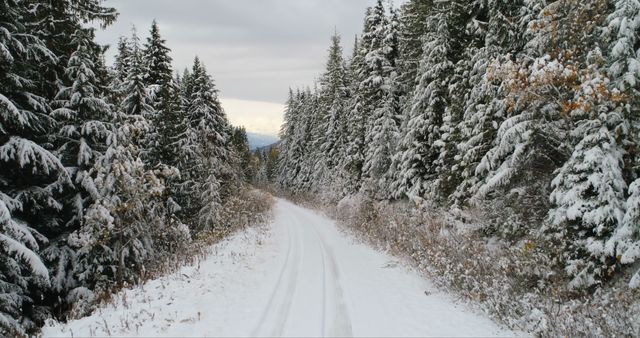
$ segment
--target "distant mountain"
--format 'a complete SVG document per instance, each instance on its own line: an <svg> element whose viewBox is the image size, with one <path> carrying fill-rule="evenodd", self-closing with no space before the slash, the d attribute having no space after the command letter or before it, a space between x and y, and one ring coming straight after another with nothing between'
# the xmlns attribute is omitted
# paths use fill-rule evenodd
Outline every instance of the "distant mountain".
<svg viewBox="0 0 640 338"><path fill-rule="evenodd" d="M251 151L255 149L271 145L278 142L279 138L271 135L267 135L249 132L247 132L247 135Z"/></svg>
<svg viewBox="0 0 640 338"><path fill-rule="evenodd" d="M252 149L252 151L269 151L273 148L279 148L280 146L281 141L276 141L278 142L274 143L264 146L255 148L256 149Z"/></svg>

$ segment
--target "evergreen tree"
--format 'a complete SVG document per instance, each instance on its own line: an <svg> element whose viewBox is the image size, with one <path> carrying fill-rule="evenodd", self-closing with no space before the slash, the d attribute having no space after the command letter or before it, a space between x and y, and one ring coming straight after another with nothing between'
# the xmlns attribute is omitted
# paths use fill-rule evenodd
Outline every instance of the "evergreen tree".
<svg viewBox="0 0 640 338"><path fill-rule="evenodd" d="M375 197L382 198L390 197L389 184L395 173L390 172L391 161L399 134L399 118L400 112L399 95L397 87L398 75L396 68L396 63L398 56L398 17L392 8L389 21L384 21L384 26L378 39L382 39L381 50L384 59L381 64L383 80L382 86L383 94L381 101L376 104L371 117L371 128L367 134L371 136L367 140L368 149L365 158L363 170L365 174L365 189L374 192Z"/></svg>
<svg viewBox="0 0 640 338"><path fill-rule="evenodd" d="M59 216L62 206L57 193L71 182L58 158L45 148L46 133L50 131L54 121L48 117L49 107L46 100L35 93L37 89L33 80L40 63L55 63L56 57L40 39L28 30L29 23L24 20L32 14L25 3L12 0L2 0L0 5L0 81L2 85L0 89L0 243L0 334L10 336L24 334L35 329L47 316L47 309L33 306L49 285L49 273L40 256L40 247L48 242L44 232L58 227L62 221Z"/></svg>
<svg viewBox="0 0 640 338"><path fill-rule="evenodd" d="M131 53L129 41L126 37L120 37L118 43L113 67L114 77L114 81L118 82L115 89L119 89L119 84L125 81L128 73L129 73L129 65L128 63L131 59Z"/></svg>
<svg viewBox="0 0 640 338"><path fill-rule="evenodd" d="M597 70L588 59L599 54L597 49L589 53L600 42L595 30L602 21L606 6L602 1L591 1L577 7L575 0L563 0L542 8L540 14L528 24L527 43L519 56L496 67L494 74L503 83L506 93L504 101L507 112L505 119L498 129L496 140L475 170L479 182L475 199L486 205L494 204L497 219L508 214L518 215L512 221L503 223L497 230L504 235L513 235L519 232L531 231L535 220L542 218L550 210L548 185L555 177L554 172L562 167L571 155L578 139L569 137L572 120L567 118L586 95L579 94L583 87L589 88L593 79L599 78ZM535 8L540 4L534 1L527 1L525 9ZM525 211L521 206L525 204L529 206ZM575 35L576 30L585 34Z"/></svg>
<svg viewBox="0 0 640 338"><path fill-rule="evenodd" d="M150 34L144 47L144 60L146 73L145 76L145 81L147 85L155 85L160 86L169 82L172 78L172 68L171 66L172 60L169 54L171 50L166 45L166 41L160 36L159 27L156 21L154 19L150 30Z"/></svg>
<svg viewBox="0 0 640 338"><path fill-rule="evenodd" d="M290 184L293 176L297 170L296 166L294 165L293 150L295 146L293 139L299 124L297 118L297 94L296 96L291 88L289 90L288 98L285 105L283 121L279 134L281 141L280 145L282 149L278 161L278 176L277 181L279 186L285 189L290 189ZM263 152L258 152L260 163L264 163ZM266 180L266 175L262 175L264 176L263 180Z"/></svg>
<svg viewBox="0 0 640 338"><path fill-rule="evenodd" d="M252 156L246 130L244 127L234 127L230 140L230 144L233 150L233 154L237 157L235 165L234 171L238 172L240 181L245 182L251 182L256 174L253 172L252 161Z"/></svg>
<svg viewBox="0 0 640 338"><path fill-rule="evenodd" d="M477 177L475 171L480 161L491 147L495 140L497 129L504 119L506 114L506 106L504 100L505 89L501 81L492 74L492 61L505 63L505 55L520 53L525 44L524 35L527 27L521 27L514 18L521 18L530 16L526 9L521 1L494 0L489 2L484 10L474 18L474 22L479 22L485 33L480 36L483 41L479 48L470 50L471 58L471 67L469 81L471 87L464 103L464 113L463 118L458 127L463 136L463 140L458 147L460 156L456 163L462 179L456 190L452 199L457 203L462 203L475 193L474 189L478 186ZM486 21L480 21L485 14Z"/></svg>
<svg viewBox="0 0 640 338"><path fill-rule="evenodd" d="M427 17L431 13L433 6L433 1L419 0L410 0L402 5L400 11L398 33L399 54L397 63L398 81L397 87L400 94L400 105L404 111L409 108L410 98L419 80L418 72L423 52L423 37L427 32Z"/></svg>
<svg viewBox="0 0 640 338"><path fill-rule="evenodd" d="M146 69L138 38L134 27L129 43L128 49L130 52L128 60L126 62L128 69L127 75L123 83L122 81L120 91L123 95L123 99L120 104L120 112L129 119L134 120L129 126L136 129L130 132L129 141L134 142L135 147L139 148L140 154L146 165L152 165L151 161L152 136L155 132L155 126L151 123L157 118L155 110L151 105L152 101L147 87L144 80Z"/></svg>
<svg viewBox="0 0 640 338"><path fill-rule="evenodd" d="M186 117L183 121L185 130L179 142L182 155L178 167L183 178L180 195L182 199L180 205L184 208L183 215L190 217L197 215L197 219L192 219L192 224L200 229L214 227L222 200L228 193L229 186L225 186L232 174L228 164L229 156L228 142L230 137L230 128L217 96L217 92L211 78L197 57L190 73L182 76L185 83L185 111Z"/></svg>
<svg viewBox="0 0 640 338"><path fill-rule="evenodd" d="M433 145L441 138L441 129L444 111L449 101L447 95L447 85L446 81L453 71L453 64L450 59L452 51L450 29L451 22L447 10L456 9L447 7L441 2L434 9L427 19L428 31L424 38L423 57L420 68L420 81L415 91L406 125L405 137L400 141L400 151L395 160L399 162L398 167L400 171L394 189L397 197L405 194L412 196L423 196L429 190L430 182L435 179L436 169L433 165L439 155L439 149Z"/></svg>
<svg viewBox="0 0 640 338"><path fill-rule="evenodd" d="M332 44L329 50L329 57L327 63L326 70L320 81L320 89L319 98L322 111L326 112L319 130L324 131L322 142L320 146L321 156L328 172L336 172L341 173L341 171L336 169L340 163L340 159L344 157L345 137L347 125L346 116L347 103L350 95L345 62L342 53L342 48L340 44L341 37L336 34L332 38ZM330 180L325 184L330 184L334 192L339 196L342 185L342 178L331 175L328 177L321 177L320 185L324 185L326 180Z"/></svg>
<svg viewBox="0 0 640 338"><path fill-rule="evenodd" d="M442 203L446 203L451 195L462 180L462 167L458 164L461 154L458 147L464 140L461 125L466 107L466 100L475 84L474 80L479 81L478 77L470 78L474 65L473 56L481 45L484 31L481 27L477 27L484 16L483 4L477 2L449 1L446 11L449 24L449 36L452 41L449 59L454 64L452 72L443 80L448 89L446 94L448 102L445 108L440 129L440 139L432 145L432 149L439 153L438 157L434 164L436 176L431 193L432 198Z"/></svg>
<svg viewBox="0 0 640 338"><path fill-rule="evenodd" d="M28 28L45 43L48 49L57 56L56 60L43 60L38 66L37 80L39 88L39 94L48 99L54 99L61 87L70 85L65 76L65 70L70 57L75 51L74 46L69 43L76 32L82 28L83 23L91 21L97 23L104 28L116 21L117 15L115 8L104 7L101 0L55 0L41 1L26 1L26 4L32 8L28 15L33 17ZM105 51L103 47L92 40L89 42L92 55L98 55Z"/></svg>
<svg viewBox="0 0 640 338"><path fill-rule="evenodd" d="M127 70L126 77L122 85L122 92L126 94L120 106L123 113L130 116L138 116L150 120L154 115L154 111L150 104L151 100L144 79L147 69L143 57L143 52L140 47L139 39L134 28L129 43L128 49L130 52L127 62Z"/></svg>
<svg viewBox="0 0 640 338"><path fill-rule="evenodd" d="M77 223L83 218L83 211L87 205L87 198L96 198L95 189L89 172L96 160L102 156L107 147L106 143L112 132L111 122L115 118L105 101L96 96L96 75L94 70L95 66L90 55L91 49L92 34L85 30L80 30L75 33L71 43L76 46L76 50L69 59L66 72L69 79L73 82L71 86L62 88L56 98L55 105L60 107L52 111L52 116L56 118L61 124L59 135L62 143L58 151L60 158L66 166L78 189L75 193L70 204L76 209L70 222Z"/></svg>
<svg viewBox="0 0 640 338"><path fill-rule="evenodd" d="M69 236L70 243L79 248L74 272L80 282L80 286L75 291L89 300L93 297L93 291L103 291L115 283L132 283L137 282L146 269L145 267L159 257L162 249L180 250L190 238L190 233L186 226L169 217L165 202L161 197L165 189L164 180L178 174L167 168L151 171L147 170L140 158L140 149L135 142L141 122L139 116L122 114L118 118L118 127L116 136L111 141L105 155L94 165L93 172L99 197L86 213L82 228Z"/></svg>
<svg viewBox="0 0 640 338"><path fill-rule="evenodd" d="M624 151L621 143L628 131L628 127L619 109L614 110L607 104L608 98L592 99L603 76L596 76L591 84L585 96L595 101L592 105L584 102L571 112L573 118L578 121L570 136L580 140L573 151L572 155L559 171L552 183L553 190L550 197L554 206L550 213L551 229L547 229L555 239L559 239L566 257L567 265L566 270L573 279L570 285L575 288L592 286L606 277L612 264L615 264L616 247L605 248L605 244L614 231L621 225L625 211L624 201L626 186L622 171ZM588 107L595 107L589 112Z"/></svg>
<svg viewBox="0 0 640 338"><path fill-rule="evenodd" d="M342 168L346 176L345 183L345 193L350 194L356 193L360 190L364 160L366 125L366 116L363 108L364 96L363 91L360 90L360 84L364 81L365 71L364 64L365 50L356 37L354 48L354 54L351 60L350 72L352 97L349 103L349 112L347 120L349 128L346 138L347 145L345 151L346 157Z"/></svg>
<svg viewBox="0 0 640 338"><path fill-rule="evenodd" d="M626 150L623 169L624 176L633 180L629 188L626 203L626 213L622 222L607 243L607 252L619 257L620 263L625 264L635 264L640 258L640 182L637 178L640 174L640 157L635 149L640 142L640 120L638 108L638 104L640 97L637 87L640 75L637 65L639 61L637 52L640 39L638 35L640 11L640 4L634 1L619 0L615 2L614 10L608 17L605 32L609 39L610 50L608 56L607 69L611 82L612 92L623 94L616 97L622 100L618 104L629 124L630 131L624 146ZM640 287L640 270L633 275L629 287L636 288Z"/></svg>
<svg viewBox="0 0 640 338"><path fill-rule="evenodd" d="M87 209L100 197L90 171L96 162L103 156L113 132L112 123L114 116L109 105L97 95L99 91L97 82L95 58L92 54L93 34L91 30L80 29L73 36L71 43L77 48L68 60L66 76L72 82L70 86L61 88L53 104L57 107L51 114L57 120L60 127L58 134L60 142L57 153L74 183L74 187L66 192L64 203L66 211L65 224L61 228L62 234L43 251L48 263L52 267L52 288L56 294L64 294L77 284L69 271L73 269L75 249L69 246L66 236L81 226ZM73 302L72 297L67 297L64 301Z"/></svg>
<svg viewBox="0 0 640 338"><path fill-rule="evenodd" d="M157 118L153 123L155 127L156 136L151 144L150 157L152 160L151 166L154 167L161 163L166 165L175 167L177 166L180 152L176 145L179 140L180 136L184 131L182 128L186 126L183 123L184 118L183 103L183 98L181 95L181 78L177 76L160 88L160 95L161 99L157 106Z"/></svg>
<svg viewBox="0 0 640 338"><path fill-rule="evenodd" d="M615 232L606 244L606 252L616 252L616 259L619 259L621 264L633 264L640 260L640 180L636 180L630 185L629 192L629 197L626 202L626 212L621 226L617 228ZM631 288L640 288L640 269L633 274L629 284Z"/></svg>
<svg viewBox="0 0 640 338"><path fill-rule="evenodd" d="M166 42L160 35L158 24L154 19L151 27L150 34L144 47L143 56L145 68L144 81L148 89L150 99L149 104L155 112L151 117L152 129L147 138L150 153L146 156L150 166L155 167L161 163L170 164L172 156L167 156L171 150L171 139L175 137L174 129L180 121L176 121L177 98L176 84L172 82L173 78L171 64L172 59L169 55L170 49L165 46Z"/></svg>
<svg viewBox="0 0 640 338"><path fill-rule="evenodd" d="M306 88L301 98L300 111L300 117L303 124L296 134L294 141L302 145L296 149L300 152L293 158L299 158L299 170L293 182L296 191L310 193L317 192L316 189L314 173L319 172L324 169L324 163L318 163L319 152L316 146L320 137L321 130L319 127L319 102L317 92L313 91L309 88Z"/></svg>

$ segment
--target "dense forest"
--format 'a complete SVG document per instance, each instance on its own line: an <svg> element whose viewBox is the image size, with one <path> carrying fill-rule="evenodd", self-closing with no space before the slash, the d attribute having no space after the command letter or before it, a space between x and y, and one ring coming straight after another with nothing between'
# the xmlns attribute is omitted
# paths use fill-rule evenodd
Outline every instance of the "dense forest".
<svg viewBox="0 0 640 338"><path fill-rule="evenodd" d="M544 250L550 259L536 281L545 281L558 270L568 291L592 293L608 283L624 278L627 290L640 287L640 158L637 149L640 138L640 92L640 2L633 0L452 0L446 1L410 0L398 9L380 0L367 10L362 34L356 38L353 55L345 58L339 35L333 37L325 70L314 89L304 88L290 91L281 138L278 175L275 181L282 190L298 196L317 196L331 205L357 194L378 202L410 201L452 214L457 221L482 223L480 237L520 246L526 238L525 251Z"/></svg>
<svg viewBox="0 0 640 338"><path fill-rule="evenodd" d="M218 99L218 93L211 77L198 59L178 76L172 69L170 51L160 34L158 25L153 21L148 39L142 43L135 33L119 41L114 66L105 65L106 48L95 41L95 27L107 28L118 16L115 9L103 6L101 0L0 0L0 335L14 336L32 332L49 317L64 319L71 309L82 314L82 308L105 292L140 280L152 270L182 254L201 233L226 225L225 204L235 196L248 179L246 169L250 157L245 130L230 125Z"/></svg>
<svg viewBox="0 0 640 338"><path fill-rule="evenodd" d="M381 0L366 10L362 33L356 37L351 55L345 56L340 34L332 36L325 69L314 88L291 89L289 93L279 144L250 152L245 129L231 126L220 103L214 80L196 56L192 66L179 72L172 69L171 51L154 20L145 40L135 32L114 42L116 53L113 65L106 62L107 47L96 42L95 32L116 22L119 13L99 0L0 0L0 336L23 336L36 333L46 320L82 316L118 289L138 283L187 259L199 242L248 219L261 208L245 194L250 183L304 201L321 202L347 224L393 253L407 256L431 275L436 283L486 306L491 314L512 328L543 335L637 335L640 283L640 50L640 1L631 0L408 0L398 7Z"/></svg>

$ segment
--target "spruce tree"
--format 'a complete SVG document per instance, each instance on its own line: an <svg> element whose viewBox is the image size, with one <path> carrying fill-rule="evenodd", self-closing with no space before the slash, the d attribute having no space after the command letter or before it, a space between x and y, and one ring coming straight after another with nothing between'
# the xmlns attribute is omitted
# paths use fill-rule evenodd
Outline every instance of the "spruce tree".
<svg viewBox="0 0 640 338"><path fill-rule="evenodd" d="M230 140L230 144L234 154L237 158L235 162L234 172L238 172L237 173L241 182L251 182L255 174L252 167L252 156L248 139L246 129L243 127L234 127Z"/></svg>
<svg viewBox="0 0 640 338"><path fill-rule="evenodd" d="M87 22L92 21L104 28L116 21L118 13L115 8L105 7L101 0L85 0L81 1L65 0L52 0L48 1L28 1L26 6L31 6L32 10L27 13L31 17L29 29L45 43L48 49L58 57L55 61L44 60L39 64L38 79L39 94L48 99L53 99L57 94L60 87L69 85L65 75L65 69L71 56L75 51L74 46L69 43L77 30L84 29L83 24ZM91 40L90 45L93 54L99 54L103 52L103 47Z"/></svg>
<svg viewBox="0 0 640 338"><path fill-rule="evenodd" d="M436 174L431 193L431 198L445 204L462 180L461 168L458 163L461 153L458 148L464 139L461 126L465 109L466 100L474 84L469 76L473 68L473 56L481 43L482 34L473 29L478 22L478 17L483 17L482 6L476 2L456 1L449 1L446 10L447 14L446 18L449 25L448 33L452 42L449 58L453 64L452 72L443 80L448 89L446 94L448 102L445 108L440 129L440 139L432 145L432 149L439 153L438 157L434 164Z"/></svg>
<svg viewBox="0 0 640 338"><path fill-rule="evenodd" d="M427 17L431 13L433 6L433 1L417 0L410 0L402 5L399 16L399 40L398 45L399 52L397 65L398 79L398 90L400 94L400 105L403 110L410 108L408 105L412 94L419 80L418 73L423 51L423 37L427 32Z"/></svg>
<svg viewBox="0 0 640 338"><path fill-rule="evenodd" d="M280 140L281 138L280 146L282 150L278 160L278 175L277 182L280 187L284 189L289 189L292 177L297 169L294 164L293 151L294 146L293 139L299 124L297 117L297 107L298 105L297 96L290 87L287 101L286 101L283 120L279 134ZM261 163L264 163L263 153L259 151L258 155Z"/></svg>
<svg viewBox="0 0 640 338"><path fill-rule="evenodd" d="M570 113L577 122L570 135L579 140L571 156L560 169L552 183L553 190L550 196L553 208L550 212L550 228L546 229L563 247L567 263L566 270L573 279L569 286L576 288L593 286L606 277L617 255L615 245L606 249L605 244L615 230L621 226L625 211L624 201L626 185L623 175L623 163L624 149L621 144L628 131L628 126L620 110L610 106L607 102L598 102L597 98L593 104L585 102ZM603 76L596 76L591 84L592 89L597 87ZM590 88L585 96L593 97ZM583 88L589 88L586 83Z"/></svg>
<svg viewBox="0 0 640 338"><path fill-rule="evenodd" d="M61 235L52 242L44 252L47 262L52 267L52 289L58 294L68 293L76 284L74 276L68 272L73 270L75 252L75 248L69 246L66 236L81 227L87 210L100 196L90 171L96 162L101 160L109 141L113 136L113 127L111 123L115 117L109 105L99 96L98 80L96 75L98 68L94 61L97 57L93 54L93 31L88 29L79 29L73 36L71 43L77 50L69 57L65 76L72 83L67 87L62 87L53 104L56 109L51 113L59 125L57 155L65 166L74 184L74 188L66 190L64 201L66 219L64 225L60 227ZM66 297L65 302L73 302L72 297Z"/></svg>
<svg viewBox="0 0 640 338"><path fill-rule="evenodd" d="M320 99L321 110L326 112L324 118L321 122L320 130L325 132L320 147L321 155L326 167L327 171L341 174L342 170L336 170L340 163L340 159L344 157L347 119L346 110L350 94L345 63L342 53L342 48L340 44L341 37L336 34L332 38L332 44L329 50L329 56L326 67L326 70L320 81ZM320 185L330 185L333 192L338 196L342 187L342 178L335 175L320 177L323 182L319 182Z"/></svg>
<svg viewBox="0 0 640 338"><path fill-rule="evenodd" d="M371 117L370 128L367 141L368 148L365 158L363 170L366 178L364 183L367 190L378 198L385 198L390 197L390 182L396 173L390 171L392 164L392 159L399 133L400 97L398 87L398 73L396 67L398 55L398 19L394 10L390 9L391 13L388 20L386 20L378 38L382 40L381 52L384 59L381 64L383 80L382 86L383 93L380 101L376 103Z"/></svg>
<svg viewBox="0 0 640 338"><path fill-rule="evenodd" d="M439 155L439 149L433 145L441 138L441 128L445 109L449 101L447 94L448 89L446 81L453 71L453 64L450 59L452 51L450 29L451 22L447 12L449 8L440 3L427 18L428 32L425 36L424 52L420 68L420 82L415 90L405 128L405 136L400 142L400 151L396 159L400 171L393 188L398 198L403 195L416 196L422 196L430 190L430 182L435 179L436 170L434 163Z"/></svg>
<svg viewBox="0 0 640 338"><path fill-rule="evenodd" d="M637 87L640 77L640 73L637 66L639 61L637 52L640 39L638 32L640 25L638 18L640 14L640 4L633 1L617 0L613 12L608 16L605 32L609 39L609 50L607 66L608 74L611 79L611 90L622 95L618 96L623 99L618 104L629 124L630 131L628 135L627 142L623 145L626 149L624 162L623 173L627 180L631 181L625 206L626 213L622 222L607 243L607 251L620 259L620 263L630 265L640 260L640 179L640 157L635 149L640 142L640 120L638 108L638 104L640 97ZM629 283L631 288L640 288L640 271L636 271Z"/></svg>
<svg viewBox="0 0 640 338"><path fill-rule="evenodd" d="M217 92L212 80L197 57L190 73L183 75L183 80L185 84L185 107L184 132L178 143L183 152L178 167L183 178L180 189L181 200L180 205L184 208L182 215L190 218L191 224L199 230L204 229L209 229L215 226L222 200L229 192L225 189L231 189L229 185L232 174L228 164L229 156L228 142L230 135L230 128L217 96Z"/></svg>
<svg viewBox="0 0 640 338"><path fill-rule="evenodd" d="M366 125L366 115L363 107L364 101L364 93L360 89L360 85L366 76L364 62L365 50L356 37L354 45L354 49L350 64L350 73L352 97L348 104L349 113L347 120L349 128L346 138L347 145L345 151L346 156L342 168L346 176L345 183L345 193L352 194L360 191L362 174L364 160Z"/></svg>
<svg viewBox="0 0 640 338"><path fill-rule="evenodd" d="M176 126L175 116L177 108L175 83L172 83L173 77L171 65L172 60L169 55L170 49L165 46L166 42L160 35L158 23L154 20L151 27L150 34L144 47L143 54L143 62L145 66L144 82L149 92L150 99L149 104L153 109L155 113L150 117L152 127L147 140L150 153L147 156L147 161L152 168L162 163L168 164L171 160L166 152L170 150L170 143L167 142L174 136L172 131Z"/></svg>
<svg viewBox="0 0 640 338"><path fill-rule="evenodd" d="M615 252L617 258L621 264L631 265L640 260L640 180L636 180L630 186L628 191L629 195L625 205L626 211L622 224L616 230L606 245L606 251L611 252ZM630 288L640 288L640 269L633 274L629 282Z"/></svg>
<svg viewBox="0 0 640 338"><path fill-rule="evenodd" d="M147 85L155 85L160 86L169 82L172 78L172 66L171 68L172 59L169 55L171 50L166 46L166 41L160 35L159 27L155 19L150 30L150 34L144 47L144 60L146 73L145 76L145 81Z"/></svg>
<svg viewBox="0 0 640 338"><path fill-rule="evenodd" d="M117 48L117 52L114 60L113 71L114 81L118 82L118 85L115 87L119 87L119 83L125 82L128 72L129 74L129 66L128 62L130 61L131 53L129 41L126 37L120 37L118 41Z"/></svg>
<svg viewBox="0 0 640 338"><path fill-rule="evenodd" d="M76 46L76 50L69 59L66 71L68 77L72 82L71 86L62 88L56 97L54 104L58 107L52 112L52 116L57 119L60 125L59 136L62 142L57 152L62 161L67 167L77 187L75 194L71 203L76 209L70 222L75 223L81 221L88 198L96 198L96 193L89 172L96 160L102 156L107 146L107 140L111 137L112 129L111 122L115 118L109 106L103 99L97 96L96 76L95 67L91 53L92 32L87 30L78 30L74 35L71 43Z"/></svg>
<svg viewBox="0 0 640 338"><path fill-rule="evenodd" d="M48 315L45 308L34 306L49 286L49 272L40 255L40 247L47 244L48 240L43 233L56 228L64 221L59 217L63 207L57 192L71 184L65 168L55 155L50 152L45 142L54 122L48 115L50 111L47 100L36 94L37 90L33 77L41 63L52 63L56 61L55 55L45 46L44 42L28 30L30 21L24 22L32 13L25 3L12 0L1 0L0 5L0 61L0 121L0 243L0 334L9 336L25 334L35 329Z"/></svg>
<svg viewBox="0 0 640 338"><path fill-rule="evenodd" d="M125 95L120 107L123 113L130 116L139 116L149 120L154 116L154 111L152 106L150 105L151 101L144 78L147 70L143 57L143 52L140 46L139 40L134 27L129 43L128 49L130 53L126 62L127 66L127 71L125 79L121 86L121 90Z"/></svg>
<svg viewBox="0 0 640 338"><path fill-rule="evenodd" d="M479 12L474 19L481 27L483 32L478 36L482 40L479 47L469 50L471 67L469 81L471 87L465 98L463 118L458 127L463 136L463 140L458 147L460 155L456 163L462 179L456 190L452 199L457 204L463 203L475 193L474 189L478 186L477 177L475 171L480 161L490 148L495 140L497 129L504 119L506 114L506 105L504 101L505 89L504 84L491 73L496 64L506 62L506 55L520 53L525 43L524 35L527 27L522 27L515 18L521 18L530 16L522 1L493 0L488 3L484 11ZM485 16L485 21L479 21Z"/></svg>

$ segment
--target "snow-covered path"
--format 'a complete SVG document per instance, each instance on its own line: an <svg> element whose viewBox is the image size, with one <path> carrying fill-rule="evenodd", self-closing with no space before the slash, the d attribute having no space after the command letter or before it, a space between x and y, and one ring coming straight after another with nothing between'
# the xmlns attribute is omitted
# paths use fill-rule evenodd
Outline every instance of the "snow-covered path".
<svg viewBox="0 0 640 338"><path fill-rule="evenodd" d="M502 330L489 320L452 301L450 296L435 291L429 283L388 256L361 244L340 233L333 222L314 212L279 199L275 208L275 222L266 229L251 229L213 247L212 255L198 266L188 267L176 274L152 281L143 286L122 292L116 303L97 311L92 316L64 324L52 324L43 330L44 336L348 336L514 336L513 332Z"/></svg>

